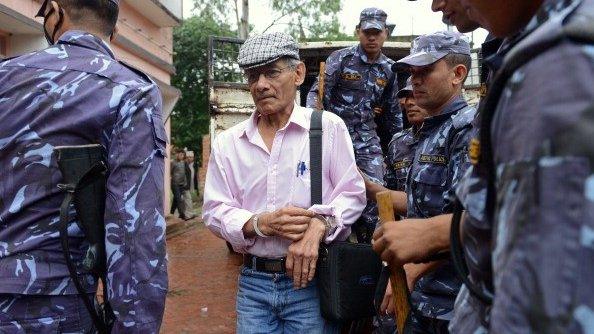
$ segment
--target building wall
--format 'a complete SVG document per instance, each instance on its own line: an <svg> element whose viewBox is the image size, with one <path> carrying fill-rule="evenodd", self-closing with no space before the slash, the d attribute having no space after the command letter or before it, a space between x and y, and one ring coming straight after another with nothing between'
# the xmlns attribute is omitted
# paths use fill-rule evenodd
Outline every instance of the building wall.
<svg viewBox="0 0 594 334"><path fill-rule="evenodd" d="M163 97L164 114L166 119L166 131L170 138L170 127L169 116L178 99L180 94L178 90L170 85L171 77L175 72L173 65L173 27L180 23L183 10L182 5L182 0L120 0L120 14L118 22L118 36L111 46L117 58L147 73L159 84ZM10 57L48 47L43 34L42 20L33 18L41 6L41 0L0 0L0 57ZM165 192L165 207L168 212L170 205L170 196L169 159L166 163Z"/></svg>

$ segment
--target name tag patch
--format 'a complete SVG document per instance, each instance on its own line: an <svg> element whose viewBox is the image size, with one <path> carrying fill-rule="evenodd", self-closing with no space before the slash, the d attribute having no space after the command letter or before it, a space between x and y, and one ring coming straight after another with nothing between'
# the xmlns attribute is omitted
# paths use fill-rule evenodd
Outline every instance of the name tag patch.
<svg viewBox="0 0 594 334"><path fill-rule="evenodd" d="M352 81L357 81L362 79L362 75L358 73L344 73L340 76L345 80Z"/></svg>
<svg viewBox="0 0 594 334"><path fill-rule="evenodd" d="M393 167L395 169L404 169L410 166L411 165L411 161L407 159L403 159L405 160L402 160L394 162Z"/></svg>
<svg viewBox="0 0 594 334"><path fill-rule="evenodd" d="M426 163L436 164L440 164L444 165L447 164L448 160L445 156L441 155L433 155L421 154L419 158L419 162Z"/></svg>

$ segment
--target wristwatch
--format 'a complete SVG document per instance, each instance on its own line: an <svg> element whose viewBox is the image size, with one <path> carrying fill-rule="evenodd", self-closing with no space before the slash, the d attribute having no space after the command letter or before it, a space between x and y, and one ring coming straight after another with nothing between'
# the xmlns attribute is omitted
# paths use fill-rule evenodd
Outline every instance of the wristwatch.
<svg viewBox="0 0 594 334"><path fill-rule="evenodd" d="M336 228L336 222L334 217L330 216L326 216L319 214L315 214L313 218L316 218L323 222L325 226L325 237L327 237L332 234L333 234Z"/></svg>

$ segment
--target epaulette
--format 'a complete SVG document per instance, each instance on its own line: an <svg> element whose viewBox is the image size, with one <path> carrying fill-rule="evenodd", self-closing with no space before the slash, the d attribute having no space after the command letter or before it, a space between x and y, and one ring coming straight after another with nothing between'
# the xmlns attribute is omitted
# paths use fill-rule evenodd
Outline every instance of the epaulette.
<svg viewBox="0 0 594 334"><path fill-rule="evenodd" d="M118 63L127 68L136 74L140 77L144 79L147 83L155 83L153 79L147 74L131 65L126 63L126 62L119 60L118 59Z"/></svg>
<svg viewBox="0 0 594 334"><path fill-rule="evenodd" d="M476 108L471 106L467 106L467 107L461 110L457 113L454 115L452 115L452 123L455 129L460 129L472 124L472 123L475 118L476 112L477 112Z"/></svg>
<svg viewBox="0 0 594 334"><path fill-rule="evenodd" d="M394 141L398 140L403 137L410 133L412 131L412 127L405 129L393 135L392 139L390 141L389 145L391 145Z"/></svg>

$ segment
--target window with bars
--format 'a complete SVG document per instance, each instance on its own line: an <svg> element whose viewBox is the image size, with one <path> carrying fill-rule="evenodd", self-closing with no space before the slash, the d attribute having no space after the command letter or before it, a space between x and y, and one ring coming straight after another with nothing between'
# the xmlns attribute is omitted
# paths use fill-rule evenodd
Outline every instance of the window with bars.
<svg viewBox="0 0 594 334"><path fill-rule="evenodd" d="M243 40L233 38L217 37L210 37L209 58L209 78L212 83L216 85L218 83L226 83L245 84L246 82L242 71L237 63L237 58L241 44L243 43Z"/></svg>

